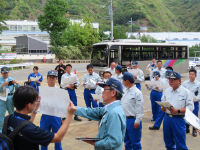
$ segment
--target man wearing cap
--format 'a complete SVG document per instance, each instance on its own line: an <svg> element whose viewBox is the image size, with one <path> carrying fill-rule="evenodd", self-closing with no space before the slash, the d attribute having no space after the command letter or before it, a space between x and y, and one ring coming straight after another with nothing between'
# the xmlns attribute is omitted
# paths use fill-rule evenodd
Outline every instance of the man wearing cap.
<svg viewBox="0 0 200 150"><path fill-rule="evenodd" d="M77 105L77 97L75 91L75 90L80 84L79 80L76 74L75 74L71 72L72 68L72 65L71 64L67 64L66 67L66 73L62 75L61 80L61 87L67 90L70 97L70 99L73 103L76 107ZM76 78L76 83L68 85L67 85L63 83L63 79L73 77L75 76ZM78 117L78 116L75 115L74 120L79 121L83 121L79 118Z"/></svg>
<svg viewBox="0 0 200 150"><path fill-rule="evenodd" d="M200 83L197 79L196 81L197 71L195 69L191 69L190 71L189 69L189 80L184 81L182 85L184 87L189 90L192 94L193 98L194 96L194 100L196 99L196 101L194 101L194 107L193 113L198 117L199 108L200 92ZM186 133L189 133L190 132L189 128L189 124L186 124ZM193 136L196 137L197 135L197 133L195 129L193 127Z"/></svg>
<svg viewBox="0 0 200 150"><path fill-rule="evenodd" d="M156 68L151 72L150 76L150 80L154 79L153 78L153 72L158 71L160 72L160 78L163 78L164 80L165 76L165 72L168 71L164 68L162 68L162 62L163 61L159 60L157 62L157 68Z"/></svg>
<svg viewBox="0 0 200 150"><path fill-rule="evenodd" d="M50 131L52 128L52 131L53 133L57 133L61 126L61 119L60 117L45 115L47 114L42 114L40 122L40 127L45 130ZM57 72L56 72L53 70L52 70L47 73L47 77L48 87L57 88L59 88L55 85L57 81ZM62 150L61 142L57 143L55 143L55 150ZM41 146L41 150L47 150L47 147L43 146Z"/></svg>
<svg viewBox="0 0 200 150"><path fill-rule="evenodd" d="M104 107L90 109L92 108L85 108L77 107L76 106L77 110L74 114L80 116L90 119L95 120L100 122L99 125L99 129L97 137L98 138L103 139L95 142L94 140L88 141L83 141L94 146L95 150L121 150L122 148L124 138L126 129L126 118L124 114L124 112L121 106L121 101L120 101L122 97L123 88L122 84L118 80L111 78L104 84L98 84L104 88L103 97L102 95L103 100L106 104L106 106Z"/></svg>
<svg viewBox="0 0 200 150"><path fill-rule="evenodd" d="M117 73L111 77L121 82L121 84L123 80L122 79L123 75L122 74L122 66L118 65L117 65L115 69L115 73Z"/></svg>
<svg viewBox="0 0 200 150"><path fill-rule="evenodd" d="M124 141L126 150L141 150L142 148L141 142L142 128L142 116L144 115L143 106L143 96L142 92L138 89L134 83L134 79L132 74L127 72L125 72L123 78L123 84L126 88L124 91L124 93L121 102L122 107L126 116L126 132Z"/></svg>
<svg viewBox="0 0 200 150"><path fill-rule="evenodd" d="M127 70L132 69L131 63L129 62L126 63Z"/></svg>
<svg viewBox="0 0 200 150"><path fill-rule="evenodd" d="M144 78L144 74L142 70L138 69L139 65L137 61L133 61L132 64L132 68L136 70L137 70L138 74L137 75L133 75L134 77L135 83L137 88L141 91L141 84L139 84L145 80Z"/></svg>
<svg viewBox="0 0 200 150"><path fill-rule="evenodd" d="M110 71L111 73L114 72L115 72L115 68L116 66L115 62L113 62L110 64L110 68L106 69L106 71Z"/></svg>
<svg viewBox="0 0 200 150"><path fill-rule="evenodd" d="M166 109L162 107L161 108L162 111L167 113L164 115L163 127L164 141L167 149L188 150L187 146L186 145L186 123L183 117L184 117L185 111L186 111L186 107L191 111L193 111L194 107L193 101L193 97L190 91L185 88L181 85L181 76L179 73L172 71L169 76L169 84L171 87L166 89L161 98L162 102L169 102L173 107L173 109Z"/></svg>
<svg viewBox="0 0 200 150"><path fill-rule="evenodd" d="M66 72L65 67L65 65L63 65L63 60L61 57L59 60L59 65L56 66L55 71L58 72L58 80L59 86L61 83L61 79L62 75Z"/></svg>
<svg viewBox="0 0 200 150"><path fill-rule="evenodd" d="M0 79L0 93L8 91L8 95L6 100L1 100L0 98L0 131L2 134L2 127L5 116L6 111L7 109L9 114L13 114L14 112L13 100L12 102L13 97L14 89L16 89L20 86L17 81L13 78L9 76L9 68L7 67L2 67L1 70L2 77Z"/></svg>
<svg viewBox="0 0 200 150"><path fill-rule="evenodd" d="M165 112L164 112L160 109L159 108L159 112L157 116L154 124L153 127L149 127L149 130L159 130L165 114ZM163 85L167 85L168 87L169 83L169 80L168 79L170 75L170 74L173 70L173 68L172 67L168 68L170 67L166 67L167 71L166 70L165 76L166 78L161 81L163 81ZM159 79L161 79L160 77ZM164 90L163 91L164 93Z"/></svg>
<svg viewBox="0 0 200 150"><path fill-rule="evenodd" d="M152 72L157 66L156 64L156 60L157 59L153 58L151 63L148 64L147 68L151 68Z"/></svg>
<svg viewBox="0 0 200 150"><path fill-rule="evenodd" d="M160 111L160 106L155 102L157 101L161 101L161 100L163 89L159 88L158 87L154 85L155 86L148 86L146 83L145 86L146 86L148 90L152 90L150 94L151 103L152 111L153 116L151 121L155 121L158 116L158 115ZM160 78L160 72L156 71L154 72L153 73L153 81L156 81L160 83L160 84L164 84L165 80L164 82L163 79Z"/></svg>
<svg viewBox="0 0 200 150"><path fill-rule="evenodd" d="M93 65L89 64L88 66L87 64L87 69L88 73L83 76L81 85L83 85L85 89L84 90L84 96L85 102L87 107L91 108L91 102L93 107L93 108L98 107L98 106L97 102L94 101L92 96L91 93L94 94L95 94L95 90L98 84L98 82L101 82L102 81L100 77L97 73L95 73L93 69ZM95 84L94 84L90 82L95 82Z"/></svg>

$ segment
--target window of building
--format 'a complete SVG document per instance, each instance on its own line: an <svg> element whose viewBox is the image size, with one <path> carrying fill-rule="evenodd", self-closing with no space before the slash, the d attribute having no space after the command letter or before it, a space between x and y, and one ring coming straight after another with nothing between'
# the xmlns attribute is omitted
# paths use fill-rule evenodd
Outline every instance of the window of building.
<svg viewBox="0 0 200 150"><path fill-rule="evenodd" d="M17 31L17 25L10 25L10 31Z"/></svg>

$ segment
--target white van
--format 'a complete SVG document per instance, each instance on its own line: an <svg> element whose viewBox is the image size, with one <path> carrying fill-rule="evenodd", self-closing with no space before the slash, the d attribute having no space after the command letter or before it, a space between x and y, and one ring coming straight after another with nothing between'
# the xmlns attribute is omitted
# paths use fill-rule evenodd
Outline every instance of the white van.
<svg viewBox="0 0 200 150"><path fill-rule="evenodd" d="M197 65L195 66L200 66L200 58L198 57L189 57L189 62L195 63Z"/></svg>

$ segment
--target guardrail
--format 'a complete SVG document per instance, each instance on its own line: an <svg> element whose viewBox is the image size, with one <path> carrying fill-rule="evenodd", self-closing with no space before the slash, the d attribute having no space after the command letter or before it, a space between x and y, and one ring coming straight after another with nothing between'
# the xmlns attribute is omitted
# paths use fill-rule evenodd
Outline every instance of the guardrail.
<svg viewBox="0 0 200 150"><path fill-rule="evenodd" d="M64 63L90 63L92 61L90 60L63 60ZM56 63L59 63L59 60L56 60Z"/></svg>
<svg viewBox="0 0 200 150"><path fill-rule="evenodd" d="M21 67L22 70L24 66L25 67L30 66L30 67L34 64L32 63L20 63L18 64L12 64L0 65L0 70L3 66L4 67L12 68L12 71L14 67Z"/></svg>

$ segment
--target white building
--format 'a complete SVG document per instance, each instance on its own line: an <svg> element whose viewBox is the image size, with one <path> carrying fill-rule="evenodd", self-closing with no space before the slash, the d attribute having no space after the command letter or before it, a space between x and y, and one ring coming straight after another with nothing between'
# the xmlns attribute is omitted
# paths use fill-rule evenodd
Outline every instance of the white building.
<svg viewBox="0 0 200 150"><path fill-rule="evenodd" d="M82 24L79 26L83 26L81 27L85 26L85 22L84 24L83 19L70 19L70 23L71 21L73 25L75 23L73 22L80 23ZM95 29L99 30L99 23L97 22L91 22L92 28Z"/></svg>

